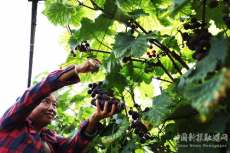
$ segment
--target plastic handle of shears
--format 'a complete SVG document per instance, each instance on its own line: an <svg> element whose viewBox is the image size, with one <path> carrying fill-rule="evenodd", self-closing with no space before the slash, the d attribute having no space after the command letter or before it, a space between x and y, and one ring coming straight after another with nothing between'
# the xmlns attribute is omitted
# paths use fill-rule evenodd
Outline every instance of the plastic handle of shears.
<svg viewBox="0 0 230 153"><path fill-rule="evenodd" d="M89 70L91 71L99 67L100 66L102 65L100 64L95 67Z"/></svg>

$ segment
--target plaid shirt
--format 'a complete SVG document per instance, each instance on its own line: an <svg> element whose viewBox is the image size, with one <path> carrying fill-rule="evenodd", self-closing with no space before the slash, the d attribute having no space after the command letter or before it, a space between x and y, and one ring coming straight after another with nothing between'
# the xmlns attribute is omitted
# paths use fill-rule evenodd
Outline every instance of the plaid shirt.
<svg viewBox="0 0 230 153"><path fill-rule="evenodd" d="M88 123L88 119L84 121L80 124L80 129L76 135L73 139L65 138L61 136L56 135L54 131L46 128L43 128L40 135L37 133L31 120L27 118L35 107L40 104L41 100L48 96L51 93L64 86L74 84L80 81L78 76L71 77L68 81L62 81L58 79L62 74L75 67L71 65L66 68L62 70L58 70L51 73L43 80L32 87L28 88L21 97L17 99L16 103L7 110L0 120L0 153L42 153L41 138L46 141L50 148L52 153L82 153L87 143L93 139L83 134L82 128ZM99 130L103 128L103 124L98 124L98 128Z"/></svg>

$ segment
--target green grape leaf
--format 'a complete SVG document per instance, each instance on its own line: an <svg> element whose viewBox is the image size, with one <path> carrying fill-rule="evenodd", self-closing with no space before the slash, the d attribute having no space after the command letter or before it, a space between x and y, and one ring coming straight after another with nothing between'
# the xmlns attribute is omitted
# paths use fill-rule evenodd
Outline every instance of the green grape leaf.
<svg viewBox="0 0 230 153"><path fill-rule="evenodd" d="M59 37L59 41L58 39L59 44L63 47L65 51L69 52L70 50L70 46L69 41L71 38L71 36L68 31L65 31L61 33Z"/></svg>
<svg viewBox="0 0 230 153"><path fill-rule="evenodd" d="M132 149L133 151L136 147L135 142L133 139L129 141L125 147L121 152L122 153L132 153Z"/></svg>
<svg viewBox="0 0 230 153"><path fill-rule="evenodd" d="M80 6L78 6L74 7L74 8L76 12L76 14L71 16L68 22L68 24L69 24L77 28L78 27L81 25L81 21L82 19L86 14L85 10Z"/></svg>
<svg viewBox="0 0 230 153"><path fill-rule="evenodd" d="M76 46L80 45L78 41L72 36L71 36L68 42L69 46L70 44L70 49L73 51L75 51Z"/></svg>
<svg viewBox="0 0 230 153"><path fill-rule="evenodd" d="M226 124L229 120L230 115L226 113L222 110L218 110L217 113L216 111L211 121L211 129L220 133L224 133Z"/></svg>
<svg viewBox="0 0 230 153"><path fill-rule="evenodd" d="M222 28L226 28L226 26L225 21L224 23L222 19L224 15L221 11L220 12L222 4L221 6L220 3L218 6L214 8L206 7L205 14L205 23L209 23L212 19L213 20L215 25L216 25L216 27L221 29ZM196 8L198 8L200 4L200 2L198 1L193 1L193 5L192 5L194 9L196 9L196 15L193 16L196 17L200 20L202 19L203 12L203 8L201 7L197 10Z"/></svg>
<svg viewBox="0 0 230 153"><path fill-rule="evenodd" d="M168 18L170 10L168 6L167 8L158 8L157 7L156 16L162 26L163 25L165 27L172 25L171 24L170 20Z"/></svg>
<svg viewBox="0 0 230 153"><path fill-rule="evenodd" d="M126 117L125 117L120 126L118 130L113 134L109 136L106 136L102 137L102 142L106 144L110 143L121 137L124 132L126 131L129 126L128 118Z"/></svg>
<svg viewBox="0 0 230 153"><path fill-rule="evenodd" d="M194 69L194 67L187 72L185 73L185 77L187 77L186 82L189 83L196 81L197 81L206 77L208 72L212 72L215 70L217 62L220 61L218 62L224 63L228 49L228 47L223 35L220 34L215 37L212 37L211 42L212 47L211 48L209 54L196 64L196 69Z"/></svg>
<svg viewBox="0 0 230 153"><path fill-rule="evenodd" d="M122 93L127 85L128 85L128 81L129 83L128 79L119 73L107 73L107 74L102 86L105 89L109 89L113 88L117 89L119 93Z"/></svg>
<svg viewBox="0 0 230 153"><path fill-rule="evenodd" d="M104 59L103 59L102 63L103 67L106 71L106 72L110 73L115 72L119 72L123 65L122 64L122 59L120 58L116 58L114 54L114 52L112 52L108 58Z"/></svg>
<svg viewBox="0 0 230 153"><path fill-rule="evenodd" d="M135 39L134 37L133 39L133 36L127 33L118 33L115 37L115 42L116 43L112 44L114 53L116 58L118 58L124 55L126 52L129 46Z"/></svg>
<svg viewBox="0 0 230 153"><path fill-rule="evenodd" d="M81 23L81 28L77 31L74 32L74 37L80 42L84 42L82 41L96 39L97 41L101 41L97 39L102 35L104 35L105 32L109 25L108 25L110 21L106 19L104 19L100 14L95 20L95 22L87 18L82 18ZM106 35L110 36L115 34L115 31L108 29Z"/></svg>
<svg viewBox="0 0 230 153"><path fill-rule="evenodd" d="M225 95L225 90L227 87L227 82L229 78L229 72L225 69L223 69L222 72L213 78L202 84L197 84L199 85L194 84L190 84L185 87L184 96L186 98L192 101L192 107L196 109L200 113L201 117L202 120L205 121L212 115L213 111L217 108L219 101L220 97L224 97Z"/></svg>
<svg viewBox="0 0 230 153"><path fill-rule="evenodd" d="M106 2L104 6L104 9L102 10L103 14L104 17L110 19L116 20L123 23L127 23L131 18L131 16L121 8L119 2L115 0L106 0Z"/></svg>
<svg viewBox="0 0 230 153"><path fill-rule="evenodd" d="M138 9L131 12L128 12L129 15L135 20L140 17L143 16L141 17L145 16L149 16L149 13L145 13L143 9Z"/></svg>
<svg viewBox="0 0 230 153"><path fill-rule="evenodd" d="M154 127L156 127L160 125L168 115L170 111L169 106L170 108L173 104L172 98L166 93L164 92L166 91L161 91L161 95L159 95L153 98L153 103L154 107L150 107L150 109L149 111L144 113L139 113L143 115L144 115L147 121Z"/></svg>
<svg viewBox="0 0 230 153"><path fill-rule="evenodd" d="M173 118L184 117L190 115L194 112L194 110L189 103L188 105L184 105L180 107L179 107L176 109L175 110L173 113L168 116L168 118Z"/></svg>
<svg viewBox="0 0 230 153"><path fill-rule="evenodd" d="M141 33L140 34L139 32L138 37L136 37L135 41L134 41L130 44L130 48L131 50L130 54L138 58L140 58L143 54L147 52L148 46L149 48L148 42L146 38L152 37L151 36L151 34L147 35L147 36Z"/></svg>
<svg viewBox="0 0 230 153"><path fill-rule="evenodd" d="M63 4L59 2L57 2L50 4L50 5L47 11L46 10L46 15L47 17L51 22L52 23L56 26L58 25L63 26L63 27L67 25L72 15L73 17L76 13L76 10L71 5L67 4L63 5Z"/></svg>
<svg viewBox="0 0 230 153"><path fill-rule="evenodd" d="M175 3L173 4L170 12L170 16L173 17L187 5L190 1L186 0L171 0L171 2Z"/></svg>
<svg viewBox="0 0 230 153"><path fill-rule="evenodd" d="M133 67L134 69L133 62L127 62L123 67L121 71L119 72L127 76L131 76L133 74L134 70Z"/></svg>
<svg viewBox="0 0 230 153"><path fill-rule="evenodd" d="M131 79L136 82L139 82L140 83L144 81L146 84L150 84L152 80L153 76L153 73L146 73L141 69L136 68L132 69L134 70L132 74L132 76L130 76L130 80Z"/></svg>

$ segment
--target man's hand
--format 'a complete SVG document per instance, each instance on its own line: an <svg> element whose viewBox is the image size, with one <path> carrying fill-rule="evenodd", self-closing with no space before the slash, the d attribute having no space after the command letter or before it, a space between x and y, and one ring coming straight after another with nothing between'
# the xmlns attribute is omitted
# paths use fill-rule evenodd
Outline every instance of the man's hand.
<svg viewBox="0 0 230 153"><path fill-rule="evenodd" d="M95 58L96 59L89 59L82 63L78 65L77 66L77 72L80 73L86 73L91 72L93 74L95 72L97 73L99 71L99 67L91 71L89 70L101 64L101 61L99 59Z"/></svg>

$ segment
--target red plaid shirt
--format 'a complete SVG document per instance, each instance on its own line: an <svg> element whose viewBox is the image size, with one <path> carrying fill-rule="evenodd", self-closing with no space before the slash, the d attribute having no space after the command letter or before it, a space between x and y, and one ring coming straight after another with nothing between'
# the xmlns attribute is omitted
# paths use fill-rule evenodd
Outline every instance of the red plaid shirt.
<svg viewBox="0 0 230 153"><path fill-rule="evenodd" d="M27 118L35 107L40 104L41 100L48 96L51 93L64 86L74 84L80 81L79 77L75 76L66 81L57 80L62 74L75 67L71 65L63 70L58 70L51 73L43 80L32 87L28 88L21 97L17 100L15 104L9 108L0 120L0 153L41 153L42 151L41 138L44 140L46 141L50 148L52 153L82 153L87 143L93 139L83 134L82 128L88 123L88 119L81 123L80 129L76 135L73 139L65 138L61 136L56 135L54 131L46 128L43 128L40 135L37 133L32 122ZM98 128L99 130L103 128L103 124L98 124Z"/></svg>

